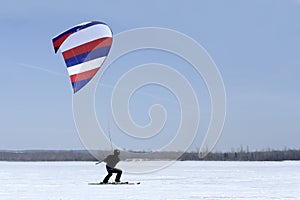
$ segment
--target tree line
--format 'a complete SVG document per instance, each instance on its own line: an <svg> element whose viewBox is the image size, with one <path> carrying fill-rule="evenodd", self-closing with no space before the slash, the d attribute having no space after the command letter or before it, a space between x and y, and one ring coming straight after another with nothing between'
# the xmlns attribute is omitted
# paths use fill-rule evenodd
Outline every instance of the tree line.
<svg viewBox="0 0 300 200"><path fill-rule="evenodd" d="M121 160L170 160L176 159L181 161L190 160L218 161L273 161L296 160L300 160L300 150L276 150L254 151L242 151L222 152L212 152L203 158L200 158L198 152L151 152L151 154L147 154L147 152L134 152L134 154L126 152L121 152ZM31 150L27 150L25 151L0 151L0 161L95 161L104 159L108 155L112 153L111 151L95 151L92 156L89 151L83 150L63 150L55 151L51 150L47 151Z"/></svg>

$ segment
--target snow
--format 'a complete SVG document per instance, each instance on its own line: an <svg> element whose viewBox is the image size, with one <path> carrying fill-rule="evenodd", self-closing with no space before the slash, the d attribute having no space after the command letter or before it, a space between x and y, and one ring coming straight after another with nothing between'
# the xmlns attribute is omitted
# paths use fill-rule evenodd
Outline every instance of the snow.
<svg viewBox="0 0 300 200"><path fill-rule="evenodd" d="M103 164L95 166L93 162L0 162L0 200L13 199L28 199L32 200L37 199L61 200L116 199L134 199L138 200L145 199L168 199L172 200L187 199L206 199L204 200L233 199L254 200L278 199L282 200L289 199L300 199L300 161L273 162L233 162L180 161L164 169L152 173L138 174L123 173L122 181L141 182L141 185L104 185L96 186L88 185L89 182L99 182L105 175L105 168ZM141 169L149 165L159 164L159 161L144 161L140 162L123 162L122 164L129 165ZM113 181L114 176L110 179Z"/></svg>

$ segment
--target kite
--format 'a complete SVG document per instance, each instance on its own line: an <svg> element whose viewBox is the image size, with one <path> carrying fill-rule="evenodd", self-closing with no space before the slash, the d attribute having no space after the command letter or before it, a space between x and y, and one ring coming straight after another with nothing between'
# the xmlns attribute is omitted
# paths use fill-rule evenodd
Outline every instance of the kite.
<svg viewBox="0 0 300 200"><path fill-rule="evenodd" d="M89 21L91 22L86 22L73 27L53 38L52 40L55 52L56 54L60 48L62 53L72 85L74 94L84 87L95 75L103 63L109 52L112 44L112 32L109 26L103 22L95 21Z"/></svg>

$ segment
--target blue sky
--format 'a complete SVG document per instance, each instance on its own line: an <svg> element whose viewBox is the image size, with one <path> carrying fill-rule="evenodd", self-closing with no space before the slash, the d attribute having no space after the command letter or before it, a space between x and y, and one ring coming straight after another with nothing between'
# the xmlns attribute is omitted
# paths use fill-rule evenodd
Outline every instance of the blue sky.
<svg viewBox="0 0 300 200"><path fill-rule="evenodd" d="M85 21L96 20L103 21L109 24L115 34L134 28L151 26L169 28L179 31L193 38L205 48L214 60L222 75L227 95L227 114L225 126L215 150L228 150L248 145L251 149L282 148L299 148L300 130L300 81L299 77L300 71L300 2L296 0L279 0L219 1L215 0L199 1L96 1L20 1L12 0L2 2L0 10L1 33L0 44L2 77L1 82L0 149L83 149L77 134L72 113L72 92L68 76L61 56L54 54L51 39L64 30ZM134 65L155 61L169 64L177 69L188 64L171 55L150 51L148 52L138 52L113 65L103 79L103 84L113 85L119 76ZM161 98L147 98L137 95L132 104L133 118L143 125L147 120L139 110L145 110L153 103L165 103L164 98L175 103L168 108L173 118L170 119L170 129L177 121L176 99L162 88L144 88L144 92L151 92ZM209 114L209 103L208 95L201 77L193 77L193 70L187 67L180 71L190 77L192 84L196 89L202 105L204 124L208 122ZM100 113L111 91L109 87L103 87L104 98L97 94L97 99L104 104L97 104ZM207 125L200 126L199 136L191 148L197 148L201 143L201 135ZM125 67L118 68L119 64Z"/></svg>

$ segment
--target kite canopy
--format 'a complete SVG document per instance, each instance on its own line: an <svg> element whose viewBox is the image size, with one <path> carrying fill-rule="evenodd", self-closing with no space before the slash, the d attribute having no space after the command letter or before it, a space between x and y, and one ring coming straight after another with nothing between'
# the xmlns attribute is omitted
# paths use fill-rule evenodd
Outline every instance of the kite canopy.
<svg viewBox="0 0 300 200"><path fill-rule="evenodd" d="M64 58L71 81L74 93L78 92L82 88L91 80L103 63L105 59L108 54L112 44L112 32L108 25L104 23L96 21L91 21L80 24L60 34L52 39L54 47L55 53L60 49Z"/></svg>

